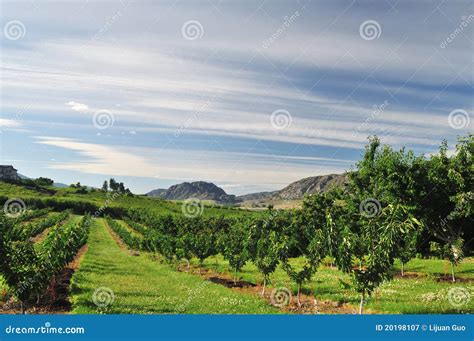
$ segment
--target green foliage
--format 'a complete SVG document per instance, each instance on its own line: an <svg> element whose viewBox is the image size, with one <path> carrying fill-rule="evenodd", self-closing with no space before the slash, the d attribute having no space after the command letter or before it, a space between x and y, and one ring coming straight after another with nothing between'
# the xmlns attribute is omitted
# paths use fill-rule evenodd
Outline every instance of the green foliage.
<svg viewBox="0 0 474 341"><path fill-rule="evenodd" d="M130 249L135 250L139 250L143 249L142 242L142 238L128 230L127 228L115 220L107 216L105 218L108 225L121 239Z"/></svg>
<svg viewBox="0 0 474 341"><path fill-rule="evenodd" d="M80 247L86 243L89 229L90 217L85 215L78 224L77 220L73 220L62 226L57 226L51 230L43 241L38 245L33 245L29 240L16 240L12 234L14 229L6 219L0 216L0 254L2 254L2 260L0 264L0 271L13 294L23 303L37 295L41 294L48 285L51 279L73 259Z"/></svg>

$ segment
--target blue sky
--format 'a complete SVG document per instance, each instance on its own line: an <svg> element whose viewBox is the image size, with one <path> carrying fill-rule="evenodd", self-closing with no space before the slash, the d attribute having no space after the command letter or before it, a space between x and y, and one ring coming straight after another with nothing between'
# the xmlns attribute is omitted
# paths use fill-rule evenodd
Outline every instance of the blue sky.
<svg viewBox="0 0 474 341"><path fill-rule="evenodd" d="M21 173L31 177L47 176L64 183L77 182L97 186L110 176L126 183L134 192L141 193L184 181L209 180L233 194L279 189L291 182L309 176L342 172L349 169L360 157L368 135L378 134L383 142L398 147L405 146L419 153L434 153L443 138L454 144L457 136L473 130L473 77L474 7L471 1L199 1L33 1L2 1L2 81L0 131L2 164L13 164Z"/></svg>

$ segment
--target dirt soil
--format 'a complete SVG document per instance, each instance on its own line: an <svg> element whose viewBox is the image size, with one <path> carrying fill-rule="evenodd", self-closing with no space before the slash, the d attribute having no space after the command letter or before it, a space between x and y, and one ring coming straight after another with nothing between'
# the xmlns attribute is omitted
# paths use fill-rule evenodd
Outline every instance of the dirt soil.
<svg viewBox="0 0 474 341"><path fill-rule="evenodd" d="M287 305L285 305L278 308L287 313L300 314L357 314L359 308L344 302L337 302L326 300L317 301L313 296L301 293L301 306L298 305L296 295L292 295ZM194 265L190 267L189 273L197 275L214 283L222 285L242 293L247 293L253 295L257 295L272 305L272 288L266 288L266 292L264 297L261 296L263 286L258 283L256 284L245 281L239 280L234 284L234 282L230 275L217 273L209 269L201 268ZM185 265L177 269L180 271L187 272L187 266ZM368 314L378 313L367 309L363 313Z"/></svg>
<svg viewBox="0 0 474 341"><path fill-rule="evenodd" d="M467 283L474 282L474 278L455 277L456 283ZM439 282L448 282L453 283L452 278L453 277L449 276L444 275L436 278L436 281Z"/></svg>

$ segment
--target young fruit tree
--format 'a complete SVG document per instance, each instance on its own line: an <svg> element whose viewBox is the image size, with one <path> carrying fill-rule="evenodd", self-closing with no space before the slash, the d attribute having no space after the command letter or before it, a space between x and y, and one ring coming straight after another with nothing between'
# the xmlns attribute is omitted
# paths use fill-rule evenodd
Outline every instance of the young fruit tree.
<svg viewBox="0 0 474 341"><path fill-rule="evenodd" d="M304 283L309 280L316 271L322 260L326 255L326 249L327 243L326 238L320 226L324 223L324 213L321 215L319 210L308 209L304 209L293 214L293 222L285 229L286 243L281 256L282 266L286 273L297 286L297 304L301 308L301 290ZM299 260L292 259L300 256Z"/></svg>
<svg viewBox="0 0 474 341"><path fill-rule="evenodd" d="M235 218L234 222L229 225L228 228L220 231L219 240L218 242L220 250L225 260L227 260L233 272L233 276L234 284L236 284L238 274L249 259L249 252L248 248L249 242L249 228L251 221L246 217Z"/></svg>
<svg viewBox="0 0 474 341"><path fill-rule="evenodd" d="M284 227L290 222L287 214L270 209L265 215L254 220L250 227L249 250L250 258L263 276L263 286L261 295L265 296L266 286L270 279L270 275L275 271L279 263L283 251L286 244L285 237L282 232Z"/></svg>
<svg viewBox="0 0 474 341"><path fill-rule="evenodd" d="M427 193L424 197L419 199L424 218L431 234L438 240L444 244L442 248L444 256L451 262L452 282L456 281L454 270L456 265L462 261L465 247L464 240L471 241L474 237L474 230L472 226L472 218L474 214L474 164L473 160L474 146L474 135L470 133L467 137L460 137L453 155L448 157L448 146L446 140L442 144L438 153L426 161L424 181L419 183L420 193Z"/></svg>

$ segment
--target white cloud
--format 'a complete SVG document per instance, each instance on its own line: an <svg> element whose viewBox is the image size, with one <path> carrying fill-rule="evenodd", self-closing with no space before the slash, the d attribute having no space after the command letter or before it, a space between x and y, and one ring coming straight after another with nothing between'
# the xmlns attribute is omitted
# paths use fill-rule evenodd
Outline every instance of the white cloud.
<svg viewBox="0 0 474 341"><path fill-rule="evenodd" d="M88 105L85 104L72 101L69 102L64 104L69 105L71 109L78 112L84 112L88 110L89 109Z"/></svg>
<svg viewBox="0 0 474 341"><path fill-rule="evenodd" d="M75 151L83 157L80 161L68 162L62 162L58 160L48 166L49 168L104 175L142 177L158 178L163 180L186 181L195 181L199 180L244 185L257 185L277 189L302 178L310 176L342 172L349 169L351 161L323 158L305 158L306 163L295 163L299 158L247 153L238 153L163 149L139 147L129 148L80 142L72 139L53 137L39 136L36 143Z"/></svg>
<svg viewBox="0 0 474 341"><path fill-rule="evenodd" d="M5 119L1 119L0 117L0 128L16 128L22 126L22 124L17 120Z"/></svg>

